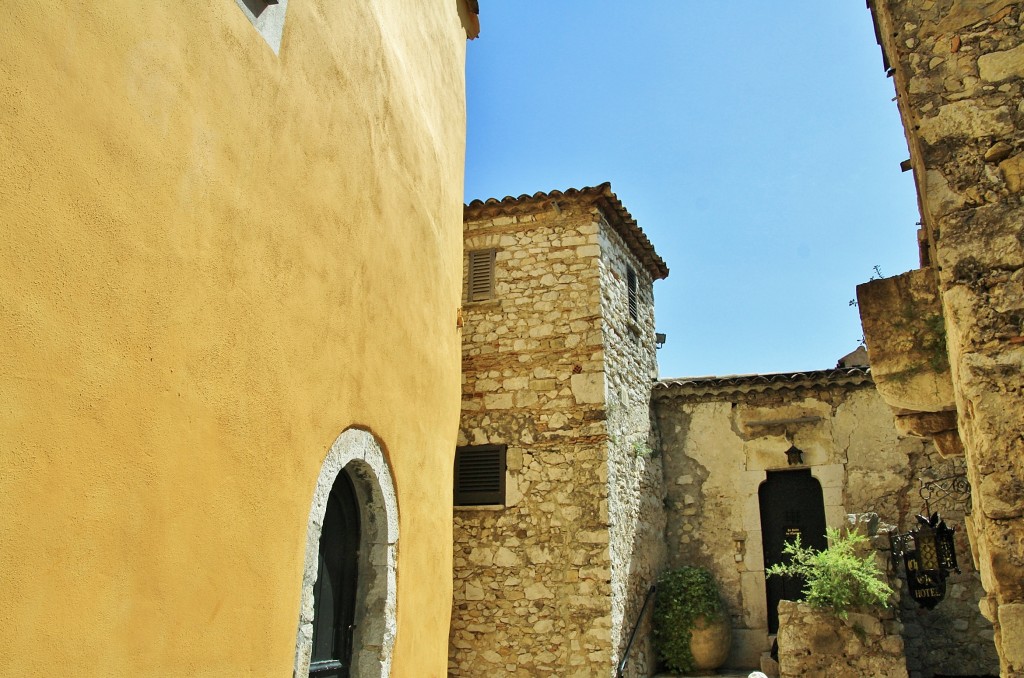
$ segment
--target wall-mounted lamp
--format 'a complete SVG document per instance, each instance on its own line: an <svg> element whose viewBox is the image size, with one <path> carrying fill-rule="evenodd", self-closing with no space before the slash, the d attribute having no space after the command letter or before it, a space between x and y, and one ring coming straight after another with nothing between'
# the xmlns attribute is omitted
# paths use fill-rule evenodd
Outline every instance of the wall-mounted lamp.
<svg viewBox="0 0 1024 678"><path fill-rule="evenodd" d="M949 528L936 512L929 515L917 515L918 529L900 535L897 529L889 533L894 567L903 566L910 595L921 607L931 610L943 599L946 593L946 581L951 572L961 573L957 562L953 529Z"/></svg>
<svg viewBox="0 0 1024 678"><path fill-rule="evenodd" d="M656 344L656 348L661 349L667 341L667 334L663 333L656 333L655 336Z"/></svg>
<svg viewBox="0 0 1024 678"><path fill-rule="evenodd" d="M795 465L803 465L804 463L802 456L803 452L792 444L791 447L786 451L788 465L794 466Z"/></svg>

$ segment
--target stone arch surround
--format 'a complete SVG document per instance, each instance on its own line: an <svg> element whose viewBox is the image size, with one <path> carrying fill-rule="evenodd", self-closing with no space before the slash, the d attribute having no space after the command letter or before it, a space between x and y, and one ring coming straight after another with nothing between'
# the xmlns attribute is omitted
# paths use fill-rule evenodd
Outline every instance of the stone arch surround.
<svg viewBox="0 0 1024 678"><path fill-rule="evenodd" d="M364 430L351 428L344 431L333 443L322 465L317 481L307 525L307 537L294 670L294 678L307 678L312 648L313 588L317 574L317 562L322 523L331 489L339 473L345 470L353 481L360 509L361 534L352 676L359 678L377 678L389 676L396 630L396 555L399 532L397 503L392 476L383 449L373 434Z"/></svg>

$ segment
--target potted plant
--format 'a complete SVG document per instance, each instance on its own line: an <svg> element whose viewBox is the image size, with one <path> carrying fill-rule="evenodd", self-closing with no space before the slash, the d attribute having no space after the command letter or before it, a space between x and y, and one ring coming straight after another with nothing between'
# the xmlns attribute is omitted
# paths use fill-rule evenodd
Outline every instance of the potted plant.
<svg viewBox="0 0 1024 678"><path fill-rule="evenodd" d="M667 669L681 673L712 670L722 665L728 656L731 638L731 631L717 586L710 572L704 568L685 566L664 572L659 578L653 618L653 632L654 644L659 657Z"/></svg>

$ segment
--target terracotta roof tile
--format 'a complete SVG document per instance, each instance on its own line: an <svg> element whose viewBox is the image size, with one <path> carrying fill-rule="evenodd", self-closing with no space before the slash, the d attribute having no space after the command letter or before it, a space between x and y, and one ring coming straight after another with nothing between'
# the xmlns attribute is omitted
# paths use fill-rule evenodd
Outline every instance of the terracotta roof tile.
<svg viewBox="0 0 1024 678"><path fill-rule="evenodd" d="M824 385L849 386L857 386L873 383L869 367L847 367L822 370L782 373L718 376L666 379L655 382L652 397L656 399L673 397L679 395L723 395L770 391L785 391Z"/></svg>
<svg viewBox="0 0 1024 678"><path fill-rule="evenodd" d="M507 196L501 199L475 200L464 206L464 217L466 221L491 218L495 216L547 209L559 201L573 201L581 204L592 203L600 208L613 228L618 232L632 252L642 263L655 280L667 278L669 271L666 263L656 252L651 242L612 190L609 181L596 186L577 189L571 188L564 191L537 192L532 195L524 194L517 197Z"/></svg>

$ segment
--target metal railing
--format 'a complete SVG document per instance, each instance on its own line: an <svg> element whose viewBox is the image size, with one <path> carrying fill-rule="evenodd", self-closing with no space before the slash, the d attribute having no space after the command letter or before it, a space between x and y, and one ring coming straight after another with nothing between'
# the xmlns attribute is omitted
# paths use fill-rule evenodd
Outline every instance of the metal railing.
<svg viewBox="0 0 1024 678"><path fill-rule="evenodd" d="M656 591L656 585L652 585L649 589L644 600L642 607L638 615L622 657L617 668L616 678L623 678L625 669L628 663L630 653L636 636L650 602Z"/></svg>

